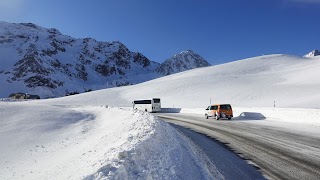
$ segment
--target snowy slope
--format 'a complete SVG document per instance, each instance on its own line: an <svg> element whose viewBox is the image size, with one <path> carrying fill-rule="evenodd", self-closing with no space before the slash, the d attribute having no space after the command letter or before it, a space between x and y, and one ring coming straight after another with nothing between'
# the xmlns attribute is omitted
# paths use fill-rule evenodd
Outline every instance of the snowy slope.
<svg viewBox="0 0 320 180"><path fill-rule="evenodd" d="M163 107L206 107L209 103L211 97L211 103L230 103L235 106L254 107L274 107L274 100L277 107L317 108L320 108L320 93L319 95L320 83L319 77L320 69L320 57L307 58L285 55L269 55L241 60L225 64L191 70L172 75L167 76L140 84L126 87L115 88L82 94L75 99L62 98L53 100L52 102L64 104L68 99L68 104L80 105L87 100L94 99L93 104L119 106L131 106L131 100L155 97L161 97Z"/></svg>

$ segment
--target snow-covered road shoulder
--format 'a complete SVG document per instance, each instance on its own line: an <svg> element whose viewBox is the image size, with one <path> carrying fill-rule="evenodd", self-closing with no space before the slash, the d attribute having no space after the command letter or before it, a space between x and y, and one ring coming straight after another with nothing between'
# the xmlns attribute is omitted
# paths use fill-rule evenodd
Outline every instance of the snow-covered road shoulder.
<svg viewBox="0 0 320 180"><path fill-rule="evenodd" d="M214 178L224 179L211 162L207 162L199 150L183 136L168 124L145 112L96 106L86 107L74 107L43 105L37 105L33 103L7 102L0 102L1 115L0 126L0 149L0 166L1 170L0 175L1 179L118 179L210 179Z"/></svg>
<svg viewBox="0 0 320 180"><path fill-rule="evenodd" d="M261 120L274 121L294 124L307 125L316 127L320 127L320 109L296 108L278 108L256 107L233 107L233 113L234 117L233 120ZM200 114L204 116L205 112L205 108L165 108L163 112L168 113L178 113L195 114L199 115Z"/></svg>

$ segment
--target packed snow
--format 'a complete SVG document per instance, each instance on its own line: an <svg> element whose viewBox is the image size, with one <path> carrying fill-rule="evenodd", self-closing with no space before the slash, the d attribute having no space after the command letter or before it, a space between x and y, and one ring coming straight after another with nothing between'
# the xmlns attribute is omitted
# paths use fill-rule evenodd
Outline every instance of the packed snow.
<svg viewBox="0 0 320 180"><path fill-rule="evenodd" d="M148 113L132 110L131 103L134 99L141 99L154 97L161 98L163 108L176 108L177 112L202 113L209 103L230 103L234 106L235 116L234 120L249 119L265 119L264 123L282 122L282 126L295 128L300 127L306 128L303 132L312 131L315 135L319 135L320 96L318 92L320 88L320 82L316 77L320 71L320 59L316 57L310 58L304 58L285 55L269 55L203 68L188 71L131 86L107 89L60 98L20 102L0 101L0 169L0 179L138 179L224 179L222 173L217 170L215 162L208 161L200 149L168 124Z"/></svg>

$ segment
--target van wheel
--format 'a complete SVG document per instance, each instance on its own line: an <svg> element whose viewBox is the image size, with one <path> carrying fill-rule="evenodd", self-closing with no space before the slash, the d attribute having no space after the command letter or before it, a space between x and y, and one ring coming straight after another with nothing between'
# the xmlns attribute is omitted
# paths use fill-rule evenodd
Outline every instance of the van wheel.
<svg viewBox="0 0 320 180"><path fill-rule="evenodd" d="M215 117L217 121L218 120L220 119L220 118L218 114L217 113Z"/></svg>
<svg viewBox="0 0 320 180"><path fill-rule="evenodd" d="M205 119L208 119L208 115L206 113L205 115Z"/></svg>
<svg viewBox="0 0 320 180"><path fill-rule="evenodd" d="M230 117L229 115L228 120L231 120L231 116Z"/></svg>

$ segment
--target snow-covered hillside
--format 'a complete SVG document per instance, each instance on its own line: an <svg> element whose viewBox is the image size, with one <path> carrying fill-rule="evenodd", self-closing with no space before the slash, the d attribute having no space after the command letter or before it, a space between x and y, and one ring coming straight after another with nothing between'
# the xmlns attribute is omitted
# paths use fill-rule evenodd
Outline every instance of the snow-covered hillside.
<svg viewBox="0 0 320 180"><path fill-rule="evenodd" d="M318 108L320 108L320 82L319 78L320 68L320 57L305 58L301 57L286 55L269 55L246 59L224 64L187 71L172 75L167 76L140 84L126 87L121 87L82 94L74 98L67 97L53 100L54 103L63 104L67 102L71 104L80 105L87 100L94 99L94 104L120 106L131 106L131 102L135 99L158 97L162 99L162 105L165 107L205 107L209 104L211 98L211 103L230 103L235 106L252 107L256 106L261 107L273 107L275 102L276 107Z"/></svg>

